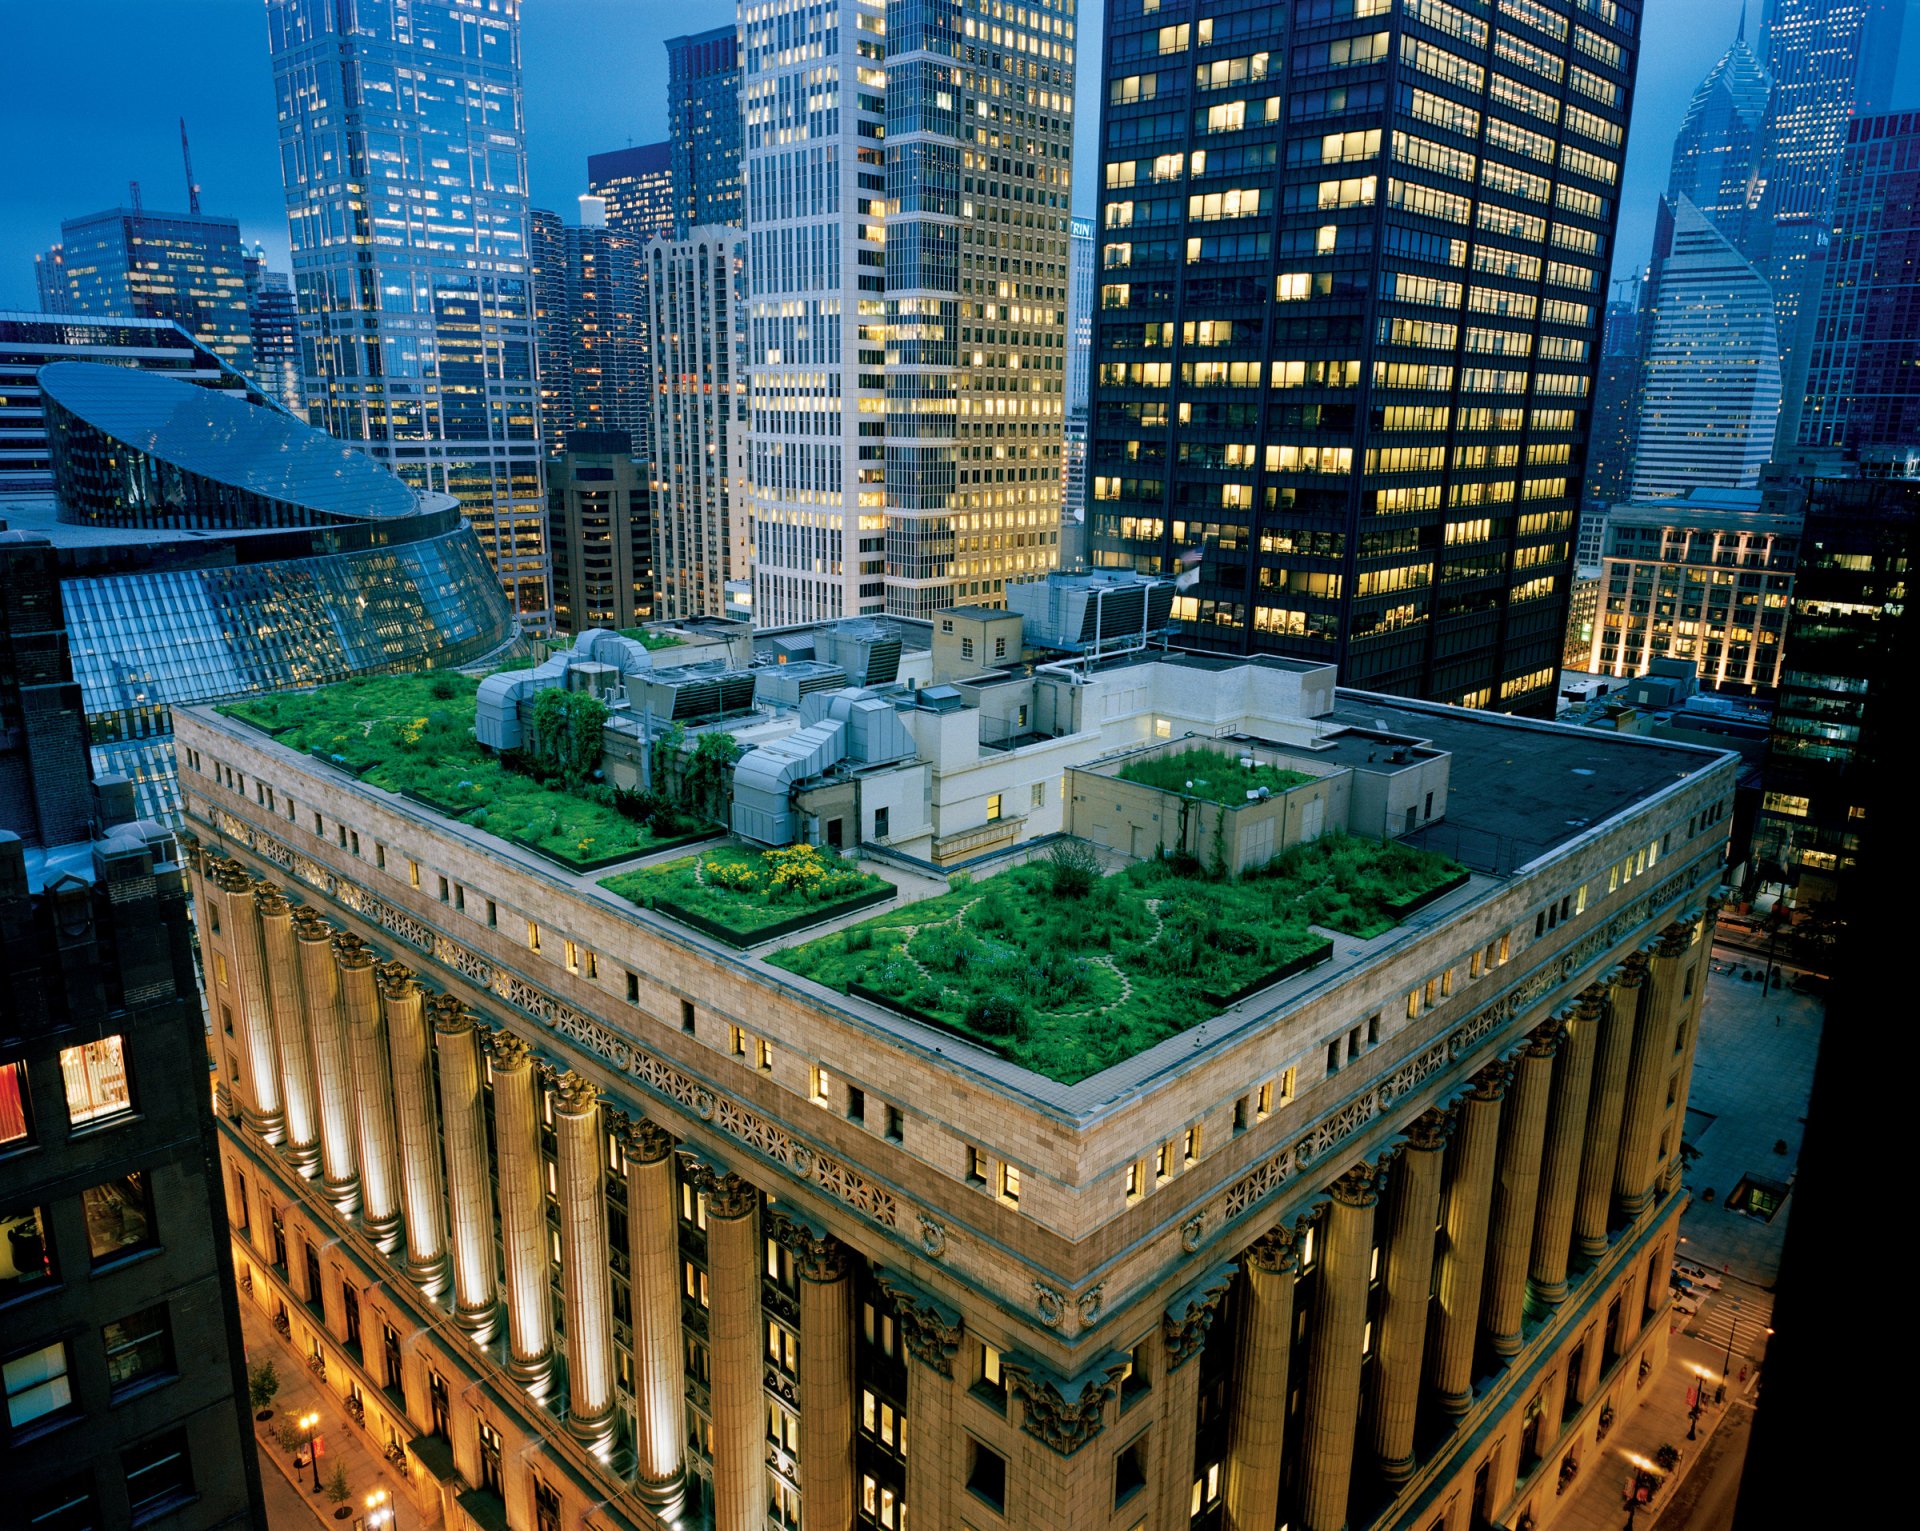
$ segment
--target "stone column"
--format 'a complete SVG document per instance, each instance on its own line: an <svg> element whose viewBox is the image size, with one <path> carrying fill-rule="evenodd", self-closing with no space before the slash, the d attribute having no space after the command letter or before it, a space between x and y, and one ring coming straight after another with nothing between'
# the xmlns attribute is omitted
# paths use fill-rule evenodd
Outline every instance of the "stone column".
<svg viewBox="0 0 1920 1531"><path fill-rule="evenodd" d="M634 1121L624 1134L628 1165L631 1310L635 1366L634 1389L638 1416L635 1447L639 1495L650 1506L667 1510L679 1504L685 1481L684 1362L680 1309L680 1266L677 1199L672 1135L651 1121Z"/></svg>
<svg viewBox="0 0 1920 1531"><path fill-rule="evenodd" d="M377 966L387 1035L398 1142L409 1277L426 1291L438 1292L446 1282L448 1262L445 1233L444 1190L440 1143L431 1073L431 1044L421 988L406 965L388 961Z"/></svg>
<svg viewBox="0 0 1920 1531"><path fill-rule="evenodd" d="M368 1234L385 1247L400 1233L399 1176L393 1117L391 1067L371 950L351 932L339 932L331 939L341 988L341 1006L352 1063L358 1155L361 1167L363 1219Z"/></svg>
<svg viewBox="0 0 1920 1531"><path fill-rule="evenodd" d="M295 943L314 1069L324 1195L344 1214L357 1210L360 1202L359 1160L354 1134L354 1097L351 1059L342 1010L342 987L330 944L333 928L311 906L300 906L292 911Z"/></svg>
<svg viewBox="0 0 1920 1531"><path fill-rule="evenodd" d="M1472 1404L1472 1368L1482 1296L1494 1168L1502 1107L1511 1067L1502 1061L1482 1071L1460 1104L1444 1196L1436 1337L1430 1352L1430 1381L1442 1409L1451 1416L1463 1415Z"/></svg>
<svg viewBox="0 0 1920 1531"><path fill-rule="evenodd" d="M1632 1221L1651 1203L1666 1082L1671 1069L1678 980L1677 963L1673 960L1684 947L1684 938L1677 941L1672 927L1659 940L1658 955L1652 963L1634 1038L1614 1187L1617 1208L1622 1219Z"/></svg>
<svg viewBox="0 0 1920 1531"><path fill-rule="evenodd" d="M1635 1029L1644 980L1644 961L1636 953L1610 978L1605 1011L1601 1018L1574 1223L1576 1246L1583 1258L1595 1259L1607 1251L1608 1220Z"/></svg>
<svg viewBox="0 0 1920 1531"><path fill-rule="evenodd" d="M907 1368L907 1497L914 1531L956 1531L960 1524L954 1502L962 1487L955 1412L956 1384L952 1365L963 1335L959 1316L888 1270L875 1268L876 1281L893 1301L901 1338L912 1361Z"/></svg>
<svg viewBox="0 0 1920 1531"><path fill-rule="evenodd" d="M1584 1138L1588 1118L1596 1040L1601 1008L1597 995L1587 993L1566 1023L1565 1039L1554 1066L1528 1288L1534 1302L1544 1308L1559 1304L1567 1294L1567 1273Z"/></svg>
<svg viewBox="0 0 1920 1531"><path fill-rule="evenodd" d="M238 862L216 862L213 879L223 898L225 943L233 959L230 985L244 1064L242 1116L246 1128L274 1145L285 1141L285 1121L277 1046L267 997L264 956L252 880Z"/></svg>
<svg viewBox="0 0 1920 1531"><path fill-rule="evenodd" d="M1210 1329L1236 1277L1234 1264L1221 1265L1176 1297L1162 1315L1159 1362L1162 1399L1151 1472L1157 1504L1154 1524L1182 1525L1189 1517L1191 1487L1196 1475L1195 1451L1202 1367L1187 1364L1202 1352Z"/></svg>
<svg viewBox="0 0 1920 1531"><path fill-rule="evenodd" d="M601 1111L595 1086L586 1078L570 1072L563 1075L556 1088L555 1124L561 1222L563 1300L567 1331L566 1357L569 1393L568 1429L575 1438L595 1446L609 1439L615 1422L611 1289Z"/></svg>
<svg viewBox="0 0 1920 1531"><path fill-rule="evenodd" d="M294 1168L309 1176L320 1161L313 1061L289 902L273 883L260 883L253 893L261 935L268 1006L278 1044L288 1157Z"/></svg>
<svg viewBox="0 0 1920 1531"><path fill-rule="evenodd" d="M1453 1123L1450 1114L1430 1110L1411 1125L1391 1177L1391 1216L1386 1240L1384 1283L1376 1321L1376 1341L1367 1437L1375 1466L1386 1483L1396 1486L1411 1477L1415 1464L1413 1441L1436 1248L1444 1148Z"/></svg>
<svg viewBox="0 0 1920 1531"><path fill-rule="evenodd" d="M498 1291L493 1240L493 1195L487 1155L479 1039L472 1019L459 999L441 993L427 999L438 1054L456 1324L482 1342L491 1338L497 1321Z"/></svg>
<svg viewBox="0 0 1920 1531"><path fill-rule="evenodd" d="M506 1293L509 1319L509 1372L537 1397L544 1397L551 1384L553 1350L543 1178L539 1148L539 1092L529 1046L515 1035L496 1033L492 1064L496 1149Z"/></svg>
<svg viewBox="0 0 1920 1531"><path fill-rule="evenodd" d="M854 1449L855 1395L853 1332L853 1297L848 1250L828 1235L793 1216L768 1211L769 1233L794 1253L800 1278L798 1382L799 1415L799 1458L805 1531L837 1531L852 1525L855 1511Z"/></svg>
<svg viewBox="0 0 1920 1531"><path fill-rule="evenodd" d="M1502 1357L1517 1354L1523 1343L1522 1327L1532 1235L1538 1211L1541 1162L1553 1062L1560 1043L1560 1024L1555 1020L1536 1031L1516 1065L1503 1120L1495 1180L1486 1277L1485 1324L1493 1351Z"/></svg>
<svg viewBox="0 0 1920 1531"><path fill-rule="evenodd" d="M1230 1386L1223 1525L1224 1531L1271 1531L1276 1521L1284 1439L1299 1242L1294 1229L1276 1224L1242 1253L1244 1277L1238 1301L1238 1325Z"/></svg>
<svg viewBox="0 0 1920 1531"><path fill-rule="evenodd" d="M761 1531L765 1513L764 1473L766 1430L762 1360L764 1339L760 1296L762 1259L758 1226L759 1192L739 1175L708 1172L705 1178L708 1213L708 1256L710 1295L709 1340L713 1373L711 1391L714 1476L714 1531Z"/></svg>
<svg viewBox="0 0 1920 1531"><path fill-rule="evenodd" d="M1345 1531L1360 1404L1360 1389L1377 1189L1374 1166L1363 1164L1351 1168L1329 1187L1332 1198L1322 1224L1317 1294L1310 1338L1301 1450L1300 1509L1304 1531Z"/></svg>

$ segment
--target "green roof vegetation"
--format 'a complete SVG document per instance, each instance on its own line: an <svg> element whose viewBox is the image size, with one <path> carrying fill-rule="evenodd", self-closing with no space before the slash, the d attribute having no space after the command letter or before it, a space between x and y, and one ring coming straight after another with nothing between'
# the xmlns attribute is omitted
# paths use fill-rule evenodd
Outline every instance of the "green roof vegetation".
<svg viewBox="0 0 1920 1531"><path fill-rule="evenodd" d="M476 680L449 672L427 672L355 679L311 691L279 693L223 705L217 711L274 735L280 742L351 771L373 785L416 798L448 816L520 844L571 869L585 871L699 837L703 823L654 799L596 784L572 784L559 773L530 774L536 762L506 760L482 748L474 737Z"/></svg>
<svg viewBox="0 0 1920 1531"><path fill-rule="evenodd" d="M656 633L640 627L616 629L618 635L638 642L649 651L657 651L682 646L686 640L672 634Z"/></svg>
<svg viewBox="0 0 1920 1531"><path fill-rule="evenodd" d="M618 895L741 946L751 944L892 897L896 887L882 878L861 872L834 852L806 844L766 850L722 844L702 854L605 878L601 885Z"/></svg>
<svg viewBox="0 0 1920 1531"><path fill-rule="evenodd" d="M1264 788L1275 795L1317 779L1309 773L1260 764L1249 767L1241 765L1239 756L1202 748L1191 748L1127 763L1118 773L1119 778L1170 793L1230 805L1245 803L1248 793Z"/></svg>
<svg viewBox="0 0 1920 1531"><path fill-rule="evenodd" d="M1209 879L1169 861L1148 861L1102 877L1095 853L1079 842L1059 842L1049 856L972 884L961 874L945 895L887 911L852 927L768 956L770 963L840 990L872 999L963 1035L1017 1064L1062 1083L1073 1084L1214 1016L1237 999L1330 956L1331 944L1310 922L1362 936L1388 929L1412 903L1464 877L1446 858L1334 834L1276 859L1267 869L1235 881Z"/></svg>

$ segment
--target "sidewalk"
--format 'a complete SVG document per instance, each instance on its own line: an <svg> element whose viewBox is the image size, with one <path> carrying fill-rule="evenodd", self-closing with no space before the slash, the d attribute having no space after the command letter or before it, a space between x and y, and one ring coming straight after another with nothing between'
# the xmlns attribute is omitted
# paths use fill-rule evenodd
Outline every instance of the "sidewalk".
<svg viewBox="0 0 1920 1531"><path fill-rule="evenodd" d="M1662 1474L1663 1481L1651 1504L1639 1507L1635 1523L1642 1528L1653 1528L1694 1466L1704 1458L1710 1440L1737 1402L1750 1404L1752 1398L1737 1394L1731 1378L1726 1403L1717 1406L1710 1401L1720 1375L1720 1352L1678 1331L1670 1337L1668 1362L1638 1393L1632 1392L1630 1379L1612 1429L1582 1467L1569 1501L1550 1521L1551 1531L1620 1531L1626 1520L1625 1486L1638 1460L1655 1472L1654 1453L1665 1443L1682 1452L1674 1471ZM1706 1401L1699 1416L1697 1439L1688 1441L1689 1420L1686 1393L1697 1367L1706 1372Z"/></svg>
<svg viewBox="0 0 1920 1531"><path fill-rule="evenodd" d="M268 1318L243 1292L239 1305L249 1368L265 1358L272 1361L281 1381L272 1405L273 1419L254 1423L263 1480L278 1475L296 1489L319 1524L331 1531L350 1531L365 1514L367 1494L384 1487L388 1496L386 1507L395 1512L385 1531L425 1531L427 1524L418 1513L389 1463L372 1449L362 1431L347 1417L340 1397L310 1373L303 1358L274 1331ZM293 1455L280 1448L276 1436L282 1420L296 1420L310 1410L319 1414L321 1480L324 1485L337 1462L346 1465L350 1496L344 1503L351 1513L338 1519L334 1513L339 1507L325 1493L313 1494L311 1466L294 1467ZM284 1525L276 1518L271 1531L313 1531L309 1524Z"/></svg>

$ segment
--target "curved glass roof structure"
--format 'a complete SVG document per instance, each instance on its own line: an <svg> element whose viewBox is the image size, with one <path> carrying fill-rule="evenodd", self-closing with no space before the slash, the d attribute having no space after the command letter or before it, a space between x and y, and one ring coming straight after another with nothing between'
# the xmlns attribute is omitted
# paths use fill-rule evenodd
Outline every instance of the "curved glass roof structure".
<svg viewBox="0 0 1920 1531"><path fill-rule="evenodd" d="M374 460L277 411L187 383L118 366L61 362L40 369L57 500L47 495L0 503L0 526L54 545L75 681L80 684L95 768L133 778L143 816L170 822L178 816L172 745L172 706L326 683L359 675L469 665L512 642L518 631L506 597L475 532L450 495L418 494Z"/></svg>
<svg viewBox="0 0 1920 1531"><path fill-rule="evenodd" d="M43 367L38 374L54 446L55 484L72 519L120 524L279 526L392 519L418 514L424 498L362 452L276 411L156 373L86 362L59 362Z"/></svg>

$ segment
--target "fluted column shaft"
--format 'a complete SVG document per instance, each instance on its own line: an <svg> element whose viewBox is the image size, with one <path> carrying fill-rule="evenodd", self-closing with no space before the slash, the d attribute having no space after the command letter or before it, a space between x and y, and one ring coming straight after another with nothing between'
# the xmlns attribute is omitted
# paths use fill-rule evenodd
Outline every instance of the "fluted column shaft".
<svg viewBox="0 0 1920 1531"><path fill-rule="evenodd" d="M355 1136L351 1057L341 1004L341 983L330 944L333 929L313 910L304 906L294 911L295 941L310 1046L313 1053L323 1189L329 1201L346 1213L357 1208L360 1197L359 1161Z"/></svg>
<svg viewBox="0 0 1920 1531"><path fill-rule="evenodd" d="M294 938L291 905L273 884L261 884L253 895L260 927L268 1005L278 1045L287 1148L292 1165L308 1174L319 1161L318 1130L313 1061Z"/></svg>
<svg viewBox="0 0 1920 1531"><path fill-rule="evenodd" d="M714 1531L762 1531L765 1512L763 1475L766 1427L761 1358L760 1249L757 1190L736 1175L715 1176L708 1187L709 1339L713 1374L711 1387L714 1478Z"/></svg>
<svg viewBox="0 0 1920 1531"><path fill-rule="evenodd" d="M429 1000L438 1059L456 1323L483 1340L491 1336L497 1316L498 1293L493 1242L493 1193L487 1158L479 1040L472 1019L458 1000L441 994Z"/></svg>
<svg viewBox="0 0 1920 1531"><path fill-rule="evenodd" d="M914 1531L955 1531L962 1523L955 1497L963 1475L966 1438L957 1426L958 1381L953 1374L953 1360L964 1337L959 1318L891 1272L876 1267L874 1274L893 1303L901 1338L908 1353L906 1439L907 1478L906 1495Z"/></svg>
<svg viewBox="0 0 1920 1531"><path fill-rule="evenodd" d="M1650 961L1647 987L1635 1033L1614 1189L1620 1214L1631 1221L1652 1201L1660 1122L1664 1114L1664 1090L1672 1064L1675 1006L1679 990L1678 952L1668 953L1673 944L1670 933L1662 937L1659 954Z"/></svg>
<svg viewBox="0 0 1920 1531"><path fill-rule="evenodd" d="M509 1371L535 1394L544 1394L551 1382L553 1341L549 1295L549 1270L539 1138L538 1088L528 1044L509 1034L501 1034L495 1041L493 1067L496 1154L509 1326Z"/></svg>
<svg viewBox="0 0 1920 1531"><path fill-rule="evenodd" d="M1496 1170L1485 1293L1485 1322L1493 1352L1503 1356L1515 1355L1522 1346L1522 1327L1532 1235L1538 1209L1541 1161L1554 1055L1558 1046L1558 1023L1552 1023L1535 1037L1517 1062L1505 1109Z"/></svg>
<svg viewBox="0 0 1920 1531"><path fill-rule="evenodd" d="M1318 1289L1310 1341L1302 1439L1301 1520L1306 1531L1345 1531L1358 1420L1376 1194L1373 1167L1363 1165L1347 1172L1331 1189L1333 1198L1323 1220Z"/></svg>
<svg viewBox="0 0 1920 1531"><path fill-rule="evenodd" d="M398 1233L400 1225L399 1176L392 1099L391 1063L371 952L353 934L341 932L332 939L340 979L342 1011L352 1063L357 1150L361 1168L363 1220L369 1234L382 1244Z"/></svg>
<svg viewBox="0 0 1920 1531"><path fill-rule="evenodd" d="M1606 1009L1600 1019L1587 1126L1583 1148L1574 1222L1575 1245L1584 1258L1596 1258L1606 1251L1609 1213L1635 1032L1645 970L1635 955L1608 981Z"/></svg>
<svg viewBox="0 0 1920 1531"><path fill-rule="evenodd" d="M1567 1023L1565 1037L1554 1065L1528 1284L1534 1301L1545 1306L1556 1305L1565 1298L1575 1207L1580 1180L1582 1151L1587 1123L1601 1003L1597 994L1588 993Z"/></svg>
<svg viewBox="0 0 1920 1531"><path fill-rule="evenodd" d="M562 1254L562 1284L567 1333L566 1357L569 1392L568 1430L578 1439L595 1444L611 1435L615 1410L610 1267L602 1148L602 1113L594 1085L580 1075L567 1073L557 1086L555 1120Z"/></svg>
<svg viewBox="0 0 1920 1531"><path fill-rule="evenodd" d="M676 1503L685 1479L684 1362L680 1308L680 1261L677 1230L678 1212L671 1135L653 1123L636 1122L627 1137L629 1205L630 1278L637 1414L636 1467L642 1497L655 1506Z"/></svg>
<svg viewBox="0 0 1920 1531"><path fill-rule="evenodd" d="M798 1385L800 1410L799 1449L804 1531L839 1531L852 1525L855 1511L853 1290L847 1251L831 1239L788 1223L799 1235L783 1238L796 1252L800 1275Z"/></svg>
<svg viewBox="0 0 1920 1531"><path fill-rule="evenodd" d="M1402 1483L1411 1476L1415 1463L1413 1441L1431 1295L1445 1143L1450 1121L1436 1113L1429 1113L1414 1124L1392 1172L1390 1221L1386 1240L1384 1284L1377 1319L1368 1433L1373 1462L1388 1484Z"/></svg>
<svg viewBox="0 0 1920 1531"><path fill-rule="evenodd" d="M1258 1240L1244 1254L1230 1395L1223 1531L1272 1531L1276 1518L1285 1429L1297 1265L1297 1241L1291 1229L1276 1226Z"/></svg>
<svg viewBox="0 0 1920 1531"><path fill-rule="evenodd" d="M244 1061L246 1093L242 1101L242 1116L246 1126L272 1144L285 1141L285 1118L277 1047L267 995L264 953L252 880L238 864L226 863L215 868L214 878L224 910L223 934L232 958L231 988Z"/></svg>
<svg viewBox="0 0 1920 1531"><path fill-rule="evenodd" d="M409 1276L426 1290L437 1290L446 1280L447 1265L445 1200L440 1141L431 1072L431 1043L422 990L402 963L387 963L380 966L379 975L392 1076Z"/></svg>
<svg viewBox="0 0 1920 1531"><path fill-rule="evenodd" d="M1430 1352L1431 1382L1441 1407L1452 1416L1465 1413L1472 1401L1472 1367L1480 1313L1499 1123L1508 1076L1506 1065L1496 1065L1477 1076L1474 1087L1460 1102L1444 1196L1444 1227L1439 1259L1437 1332Z"/></svg>

